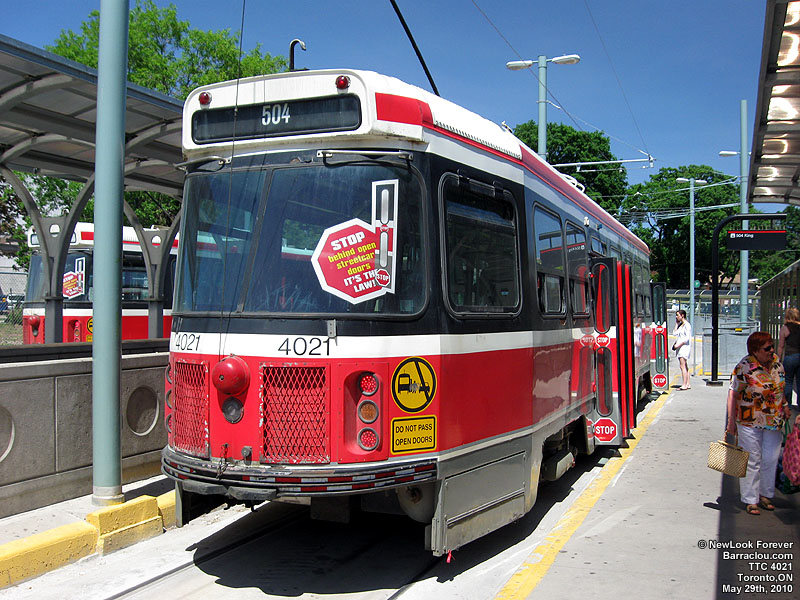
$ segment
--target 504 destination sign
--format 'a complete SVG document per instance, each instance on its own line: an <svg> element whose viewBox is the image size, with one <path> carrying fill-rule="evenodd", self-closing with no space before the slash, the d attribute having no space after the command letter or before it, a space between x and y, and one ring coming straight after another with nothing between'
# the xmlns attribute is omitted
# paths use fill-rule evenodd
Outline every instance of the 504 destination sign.
<svg viewBox="0 0 800 600"><path fill-rule="evenodd" d="M355 130L361 125L360 101L356 95L339 95L331 97L283 101L235 107L213 108L198 110L192 116L192 139L197 144L249 139L325 132Z"/></svg>

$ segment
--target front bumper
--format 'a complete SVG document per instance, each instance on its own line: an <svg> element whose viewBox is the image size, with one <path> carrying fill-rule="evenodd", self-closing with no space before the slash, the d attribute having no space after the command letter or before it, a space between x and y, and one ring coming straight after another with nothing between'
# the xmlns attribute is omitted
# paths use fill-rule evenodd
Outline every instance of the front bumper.
<svg viewBox="0 0 800 600"><path fill-rule="evenodd" d="M389 462L337 465L265 465L249 462L213 462L184 455L166 446L162 452L162 471L169 477L182 484L187 491L211 495L226 495L240 500L271 499L283 497L322 496L361 493L436 480L438 471L436 458L415 458Z"/></svg>

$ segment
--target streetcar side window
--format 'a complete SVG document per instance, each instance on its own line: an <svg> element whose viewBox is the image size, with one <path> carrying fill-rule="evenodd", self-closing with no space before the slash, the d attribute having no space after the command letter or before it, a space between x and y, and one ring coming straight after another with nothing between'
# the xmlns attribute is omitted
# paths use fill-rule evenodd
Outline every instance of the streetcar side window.
<svg viewBox="0 0 800 600"><path fill-rule="evenodd" d="M565 312L564 289L565 285L564 268L564 241L559 217L543 208L537 205L534 209L534 232L537 274L537 284L540 308L544 315L561 315Z"/></svg>
<svg viewBox="0 0 800 600"><path fill-rule="evenodd" d="M589 294L587 273L588 269L588 264L586 252L586 237L584 229L570 222L566 222L567 255L569 276L569 287L571 307L574 315L589 316Z"/></svg>
<svg viewBox="0 0 800 600"><path fill-rule="evenodd" d="M592 254L602 256L607 256L607 248L606 244L596 237L591 235L591 250Z"/></svg>
<svg viewBox="0 0 800 600"><path fill-rule="evenodd" d="M520 303L517 231L517 219L511 194L507 190L502 198L496 197L494 188L474 182L464 184L455 177L447 176L443 181L442 190L445 214L445 243L447 274L447 298L454 313L488 313L513 314L518 310Z"/></svg>

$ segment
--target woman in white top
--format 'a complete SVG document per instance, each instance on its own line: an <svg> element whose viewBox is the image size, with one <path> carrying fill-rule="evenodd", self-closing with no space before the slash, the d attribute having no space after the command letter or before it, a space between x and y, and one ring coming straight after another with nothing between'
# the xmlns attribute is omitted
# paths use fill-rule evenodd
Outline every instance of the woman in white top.
<svg viewBox="0 0 800 600"><path fill-rule="evenodd" d="M692 332L691 325L686 318L687 314L683 309L676 312L676 327L672 334L676 336L676 341L673 348L676 352L679 362L682 378L682 384L679 390L686 390L691 388L688 367L688 362L691 352L691 348Z"/></svg>

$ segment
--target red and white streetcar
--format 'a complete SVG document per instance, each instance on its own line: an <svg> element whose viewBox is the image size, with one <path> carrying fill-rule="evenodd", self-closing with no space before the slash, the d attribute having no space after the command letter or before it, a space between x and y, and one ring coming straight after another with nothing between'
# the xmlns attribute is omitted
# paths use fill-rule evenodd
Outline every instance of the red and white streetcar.
<svg viewBox="0 0 800 600"><path fill-rule="evenodd" d="M179 523L187 521L203 495L244 502L280 500L310 504L312 515L361 508L403 512L427 525L426 546L439 556L523 516L534 505L540 480L556 480L573 465L577 452L591 453L598 444L619 444L635 425L635 405L642 391L651 389L652 305L647 246L501 126L418 88L370 71L328 70L285 73L205 86L190 94L184 109L183 142L187 165L165 409L168 444L163 453L163 471L177 482Z"/></svg>
<svg viewBox="0 0 800 600"><path fill-rule="evenodd" d="M62 291L63 303L62 316L63 342L91 342L93 338L92 304L94 293L93 262L94 254L94 224L79 222L75 226L70 243L63 275ZM123 340L148 338L148 277L141 245L132 227L123 227L122 238L122 263L121 336ZM41 344L45 343L45 307L46 271L43 267L38 234L31 228L27 232L28 244L33 251L30 262L25 303L23 309L23 344ZM164 331L169 331L171 326L171 306L177 242L175 248L169 256L168 273L165 279L165 307L163 319Z"/></svg>

